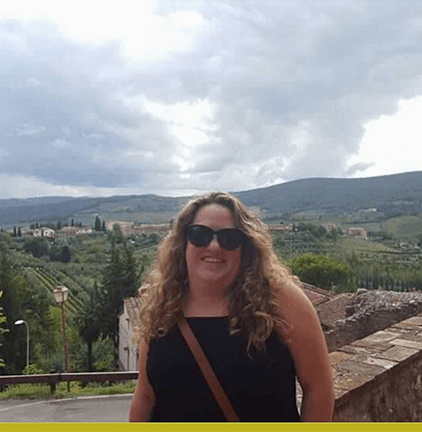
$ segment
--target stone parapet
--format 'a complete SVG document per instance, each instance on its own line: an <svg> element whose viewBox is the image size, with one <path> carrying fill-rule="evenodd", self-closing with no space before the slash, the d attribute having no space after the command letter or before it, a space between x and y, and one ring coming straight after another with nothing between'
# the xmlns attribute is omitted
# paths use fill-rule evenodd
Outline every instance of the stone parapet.
<svg viewBox="0 0 422 432"><path fill-rule="evenodd" d="M329 354L333 370L336 400L334 421L343 422L422 422L422 314L420 314L365 337L341 348Z"/></svg>

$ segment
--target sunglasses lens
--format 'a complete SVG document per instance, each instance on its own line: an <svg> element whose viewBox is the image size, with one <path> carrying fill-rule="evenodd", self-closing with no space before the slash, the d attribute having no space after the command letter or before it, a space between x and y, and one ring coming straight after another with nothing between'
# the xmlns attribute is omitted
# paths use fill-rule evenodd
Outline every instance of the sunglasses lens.
<svg viewBox="0 0 422 432"><path fill-rule="evenodd" d="M224 229L217 231L215 231L208 227L200 225L191 225L187 227L187 239L194 245L200 247L205 247L209 245L212 240L215 233L216 233L219 244L223 249L230 251L236 250L238 248L244 243L244 233L238 229L232 228Z"/></svg>
<svg viewBox="0 0 422 432"><path fill-rule="evenodd" d="M200 247L204 247L208 245L211 241L213 237L213 230L207 227L198 225L192 225L187 227L187 236L189 241L194 245Z"/></svg>
<svg viewBox="0 0 422 432"><path fill-rule="evenodd" d="M244 236L243 232L237 229L225 229L218 231L217 236L220 245L225 249L231 251L235 250L242 245L244 240Z"/></svg>

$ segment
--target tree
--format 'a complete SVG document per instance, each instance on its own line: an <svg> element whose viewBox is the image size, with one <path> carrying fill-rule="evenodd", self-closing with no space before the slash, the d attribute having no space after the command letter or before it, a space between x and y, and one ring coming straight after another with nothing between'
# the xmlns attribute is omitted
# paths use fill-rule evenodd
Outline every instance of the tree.
<svg viewBox="0 0 422 432"><path fill-rule="evenodd" d="M62 224L60 220L57 222L57 231L58 231L62 228Z"/></svg>
<svg viewBox="0 0 422 432"><path fill-rule="evenodd" d="M7 319L3 313L3 309L4 308L0 307L0 348L2 345L3 335L8 332L8 329L4 328L4 325ZM3 360L0 356L0 367L4 367L5 366L4 359ZM0 291L0 299L2 296L2 291Z"/></svg>
<svg viewBox="0 0 422 432"><path fill-rule="evenodd" d="M124 240L124 238L123 233L119 224L114 224L113 226L113 230L110 236L116 244L119 244L123 242Z"/></svg>
<svg viewBox="0 0 422 432"><path fill-rule="evenodd" d="M20 303L19 301L24 281L21 276L17 268L14 268L12 261L8 257L6 253L0 253L0 289L3 293L0 299L0 305L7 320L6 327L8 333L3 333L3 356L7 373L11 374L20 372L25 361L26 351L22 348L24 344L22 339L18 337L18 332L14 323L17 320L22 318Z"/></svg>
<svg viewBox="0 0 422 432"><path fill-rule="evenodd" d="M87 344L87 367L89 372L93 371L93 365L92 352L93 344L99 337L101 330L101 323L103 318L102 313L102 308L100 292L96 281L95 280L93 289L90 296L89 301L85 303L83 308L78 313L75 318L75 321L78 332L83 341Z"/></svg>
<svg viewBox="0 0 422 432"><path fill-rule="evenodd" d="M29 326L31 335L30 344L30 352L31 364L36 364L42 368L44 372L48 372L53 369L57 369L56 364L58 359L62 360L62 354L63 346L61 328L61 315L60 308L57 307L52 294L36 281L28 278L20 293L17 298L20 310L19 314L19 318L26 320ZM15 331L23 338L25 334L24 326L19 326ZM21 370L25 361L23 358L18 366L18 370ZM25 343L21 341L19 346L24 347Z"/></svg>
<svg viewBox="0 0 422 432"><path fill-rule="evenodd" d="M21 228L19 226L18 231L18 237L21 237L22 236L21 232Z"/></svg>
<svg viewBox="0 0 422 432"><path fill-rule="evenodd" d="M71 222L71 227L75 226L74 225L74 220L72 217Z"/></svg>
<svg viewBox="0 0 422 432"><path fill-rule="evenodd" d="M116 241L116 236L119 237L119 231L113 227L111 242L111 258L104 272L103 289L100 294L102 306L102 321L101 336L109 336L113 339L115 346L115 364L117 368L118 356L119 332L119 317L123 310L123 299L136 294L139 278L136 271L136 266L132 252L128 246L126 241L123 237L122 242L119 246Z"/></svg>
<svg viewBox="0 0 422 432"><path fill-rule="evenodd" d="M105 221L103 221L102 224L102 231L105 232L106 232L106 228Z"/></svg>
<svg viewBox="0 0 422 432"><path fill-rule="evenodd" d="M71 253L69 247L66 245L64 245L61 252L61 256L60 260L65 263L69 263L71 260Z"/></svg>
<svg viewBox="0 0 422 432"><path fill-rule="evenodd" d="M44 255L47 255L49 251L47 239L43 237L36 237L34 238L29 238L25 240L25 245L24 243L23 250L26 252L30 252L35 258L39 258Z"/></svg>
<svg viewBox="0 0 422 432"><path fill-rule="evenodd" d="M13 237L17 237L17 230L16 226L14 226L13 231Z"/></svg>
<svg viewBox="0 0 422 432"><path fill-rule="evenodd" d="M293 273L299 276L302 281L321 287L347 289L348 278L350 274L350 270L348 266L342 262L325 256L312 253L308 253L293 259L288 263Z"/></svg>
<svg viewBox="0 0 422 432"><path fill-rule="evenodd" d="M101 231L101 222L99 216L97 215L95 219L94 228L94 230L98 232Z"/></svg>

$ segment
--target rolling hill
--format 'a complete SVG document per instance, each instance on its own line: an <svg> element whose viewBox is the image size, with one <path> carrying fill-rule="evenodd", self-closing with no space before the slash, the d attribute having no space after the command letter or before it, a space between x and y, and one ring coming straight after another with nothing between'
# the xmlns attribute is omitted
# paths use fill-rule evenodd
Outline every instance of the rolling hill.
<svg viewBox="0 0 422 432"><path fill-rule="evenodd" d="M286 218L301 212L311 212L315 214L329 214L335 216L346 214L354 214L371 210L377 213L377 219L386 219L399 216L419 216L422 212L422 172L410 172L401 174L357 179L314 178L292 181L265 188L236 192L236 194L246 205L258 208L264 218L274 216ZM120 219L131 220L140 223L168 222L179 210L182 204L187 201L188 197L163 197L155 195L132 195L101 198L44 197L25 199L0 199L0 226L7 228L14 225L28 225L36 221L45 222L69 221L73 218L85 224L93 224L96 215L100 215L103 219Z"/></svg>

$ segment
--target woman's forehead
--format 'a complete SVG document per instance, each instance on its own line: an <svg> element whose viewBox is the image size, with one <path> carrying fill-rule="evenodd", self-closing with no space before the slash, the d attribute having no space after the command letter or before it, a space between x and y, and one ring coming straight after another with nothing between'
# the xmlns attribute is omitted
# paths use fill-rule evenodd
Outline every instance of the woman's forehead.
<svg viewBox="0 0 422 432"><path fill-rule="evenodd" d="M196 214L194 219L194 223L199 224L218 227L233 226L235 225L235 219L231 211L226 207L219 204L209 204L200 208Z"/></svg>

